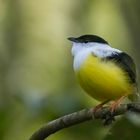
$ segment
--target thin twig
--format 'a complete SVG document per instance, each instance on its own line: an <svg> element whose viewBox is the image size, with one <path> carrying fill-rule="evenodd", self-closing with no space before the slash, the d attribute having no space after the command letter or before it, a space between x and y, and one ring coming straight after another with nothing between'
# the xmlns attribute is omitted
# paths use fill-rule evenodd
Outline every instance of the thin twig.
<svg viewBox="0 0 140 140"><path fill-rule="evenodd" d="M110 123L110 119L112 119L111 122L113 121L114 117L125 113L129 111L137 112L140 113L140 104L134 103L130 103L132 104L124 104L120 105L112 115L113 115L112 118L107 118L109 113L110 113L109 107L105 107L99 110L98 109L94 115L93 114L93 108L88 109L84 109L80 111L69 114L52 121L46 124L39 129L31 136L29 140L43 140L49 136L50 135L64 128L70 127L70 126L78 124L82 122L84 122L92 119L92 120L96 119L100 119L105 120L106 125L107 124Z"/></svg>

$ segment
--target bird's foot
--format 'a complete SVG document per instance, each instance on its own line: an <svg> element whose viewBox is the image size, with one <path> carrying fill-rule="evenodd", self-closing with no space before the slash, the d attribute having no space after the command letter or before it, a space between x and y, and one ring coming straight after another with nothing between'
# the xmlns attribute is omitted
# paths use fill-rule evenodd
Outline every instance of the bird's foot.
<svg viewBox="0 0 140 140"><path fill-rule="evenodd" d="M122 96L122 97L113 102L112 103L109 107L111 114L114 114L117 108L120 104L121 102L126 96Z"/></svg>
<svg viewBox="0 0 140 140"><path fill-rule="evenodd" d="M96 118L96 112L102 109L104 104L108 103L110 100L107 100L103 102L94 107L92 111L95 118Z"/></svg>
<svg viewBox="0 0 140 140"><path fill-rule="evenodd" d="M112 123L114 120L115 122L115 117L114 116L117 108L120 104L120 102L127 96L122 96L122 97L115 101L110 105L108 110L104 113L102 117L103 121L104 126L105 125L108 125Z"/></svg>
<svg viewBox="0 0 140 140"><path fill-rule="evenodd" d="M93 108L92 112L93 111L94 118L98 118L102 120L103 120L103 124L105 125L109 125L110 124L114 121L115 121L115 117L114 116L117 108L122 100L123 99L125 99L123 98L127 96L122 96L122 97L115 101L108 107L103 107L103 105L107 103L108 101L109 103L109 100L102 103L98 105L94 108Z"/></svg>
<svg viewBox="0 0 140 140"><path fill-rule="evenodd" d="M108 125L112 123L114 120L115 122L114 112L110 112L112 111L107 107L104 107L100 105L96 106L92 111L93 115L93 118L100 119L102 120L104 125Z"/></svg>

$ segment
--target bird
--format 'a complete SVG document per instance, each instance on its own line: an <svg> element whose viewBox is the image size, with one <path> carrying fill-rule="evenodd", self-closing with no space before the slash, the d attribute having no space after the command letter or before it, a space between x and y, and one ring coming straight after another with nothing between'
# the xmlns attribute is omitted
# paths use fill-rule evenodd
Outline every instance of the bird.
<svg viewBox="0 0 140 140"><path fill-rule="evenodd" d="M88 94L96 100L100 102L95 108L94 112L95 111L100 108L105 104L106 104L111 101L110 107L110 111L113 113L120 104L124 98L129 97L127 98L132 98L135 93L137 92L138 88L137 89L136 71L135 64L131 56L127 54L127 53L116 48L111 47L111 46L106 40L101 37L97 35L86 34L78 37L69 37L68 40L72 42L72 47L71 51L73 58L73 68L76 76L80 85L87 94Z"/></svg>

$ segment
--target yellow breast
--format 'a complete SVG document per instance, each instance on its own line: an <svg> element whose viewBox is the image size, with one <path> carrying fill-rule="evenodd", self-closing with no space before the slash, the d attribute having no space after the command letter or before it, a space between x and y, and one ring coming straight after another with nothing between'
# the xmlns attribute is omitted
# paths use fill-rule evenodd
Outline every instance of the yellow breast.
<svg viewBox="0 0 140 140"><path fill-rule="evenodd" d="M128 78L125 72L118 66L115 63L107 61L101 61L99 58L95 57L91 54L83 61L79 68L80 69L75 70L77 78L78 78L80 84L85 91L94 98L100 101L104 101L110 99L110 100L114 100L119 98L124 95L127 95L132 93L133 87L128 80Z"/></svg>

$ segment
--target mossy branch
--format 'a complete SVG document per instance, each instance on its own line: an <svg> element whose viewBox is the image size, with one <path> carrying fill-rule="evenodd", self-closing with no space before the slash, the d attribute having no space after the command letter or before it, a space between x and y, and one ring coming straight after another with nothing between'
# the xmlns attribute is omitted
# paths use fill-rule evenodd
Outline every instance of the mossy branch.
<svg viewBox="0 0 140 140"><path fill-rule="evenodd" d="M78 124L82 122L84 122L90 120L99 119L104 120L104 123L107 124L111 123L114 119L115 116L121 115L131 111L131 112L135 112L140 113L140 104L136 103L133 103L129 104L123 104L118 107L112 115L108 107L104 107L98 110L93 114L93 108L88 109L84 109L80 111L69 114L52 121L46 124L39 129L31 136L29 140L43 140L52 134L64 128L70 127L70 126Z"/></svg>

